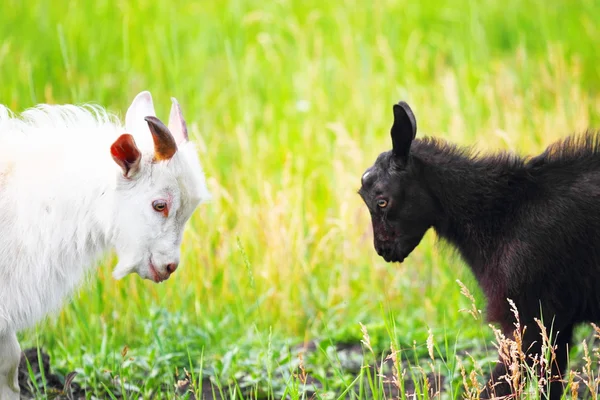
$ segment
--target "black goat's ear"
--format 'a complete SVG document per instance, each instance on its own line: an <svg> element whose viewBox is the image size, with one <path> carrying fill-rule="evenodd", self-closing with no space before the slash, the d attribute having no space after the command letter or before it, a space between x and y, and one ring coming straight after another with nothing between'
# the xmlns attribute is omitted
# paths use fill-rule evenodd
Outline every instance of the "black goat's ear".
<svg viewBox="0 0 600 400"><path fill-rule="evenodd" d="M407 102L401 101L393 106L394 121L391 130L391 134L393 146L393 153L396 159L402 163L406 163L410 150L411 143L416 136L417 126L415 117Z"/></svg>

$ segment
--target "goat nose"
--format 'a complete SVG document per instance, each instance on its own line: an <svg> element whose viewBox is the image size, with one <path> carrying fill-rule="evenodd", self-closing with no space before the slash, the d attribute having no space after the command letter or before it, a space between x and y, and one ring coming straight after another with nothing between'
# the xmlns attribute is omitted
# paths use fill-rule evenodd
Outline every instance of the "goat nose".
<svg viewBox="0 0 600 400"><path fill-rule="evenodd" d="M170 274L172 274L178 267L178 263L171 263L166 266L166 271Z"/></svg>

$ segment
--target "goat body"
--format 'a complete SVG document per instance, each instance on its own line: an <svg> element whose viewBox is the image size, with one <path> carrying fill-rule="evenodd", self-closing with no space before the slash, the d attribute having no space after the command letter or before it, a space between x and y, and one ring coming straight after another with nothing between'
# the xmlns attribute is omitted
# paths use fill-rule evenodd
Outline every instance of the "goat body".
<svg viewBox="0 0 600 400"><path fill-rule="evenodd" d="M209 198L202 170L192 143L188 139L186 125L178 104L174 98L168 128L156 118L150 92L142 92L135 98L127 112L125 126L114 116L97 106L42 105L26 111L19 118L0 105L0 208L3 212L0 216L0 399L18 399L17 369L20 351L15 332L31 326L50 313L58 310L65 298L75 290L100 257L112 249L116 250L119 261L114 273L116 279L132 272L157 282L167 279L178 266L181 241L185 224L198 205Z"/></svg>
<svg viewBox="0 0 600 400"><path fill-rule="evenodd" d="M548 332L552 329L556 346L556 361L552 366L552 376L564 374L567 362L567 353L575 323L600 321L600 214L596 211L600 205L600 134L589 132L583 135L569 137L552 145L543 153L535 157L521 157L508 153L480 155L437 139L416 139L416 120L409 106L403 102L394 106L394 123L391 130L393 150L381 154L373 165L363 175L360 193L371 213L376 251L387 261L403 261L419 243L426 231L432 227L440 237L454 246L472 270L487 298L487 319L499 323L506 337L512 337L516 322L507 299L514 300L522 324L527 326L523 339L523 351L530 355L541 354L541 335L535 319L542 319ZM483 395L511 395L511 386L499 377L508 373L507 366L499 362ZM564 388L556 377L550 387L550 398L559 399Z"/></svg>

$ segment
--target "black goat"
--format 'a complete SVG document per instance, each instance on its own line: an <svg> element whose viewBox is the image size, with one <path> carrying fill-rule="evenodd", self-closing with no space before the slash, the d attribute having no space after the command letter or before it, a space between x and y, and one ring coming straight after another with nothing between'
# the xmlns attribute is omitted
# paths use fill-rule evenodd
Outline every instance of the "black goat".
<svg viewBox="0 0 600 400"><path fill-rule="evenodd" d="M388 262L402 262L419 243L428 229L432 226L440 237L454 246L472 270L487 298L487 320L498 323L506 336L512 338L515 320L506 298L515 301L522 324L527 326L523 339L523 349L528 355L541 354L541 335L534 318L542 318L548 330L555 333L556 361L552 366L552 376L565 374L567 360L567 348L572 339L574 323L600 321L600 134L594 133L569 137L548 147L541 155L524 158L508 153L478 156L471 151L433 138L416 139L416 120L409 106L404 101L393 106L394 121L391 130L393 149L380 154L375 163L362 175L362 185L359 191L371 214L375 250ZM507 373L506 365L499 363L493 371L482 397L511 395L511 386L499 378ZM549 398L559 399L563 391L563 384L557 379L551 383Z"/></svg>

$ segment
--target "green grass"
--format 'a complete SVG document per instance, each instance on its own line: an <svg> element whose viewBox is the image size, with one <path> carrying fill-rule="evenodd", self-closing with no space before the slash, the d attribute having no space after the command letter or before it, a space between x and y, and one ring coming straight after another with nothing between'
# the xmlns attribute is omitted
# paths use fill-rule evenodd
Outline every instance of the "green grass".
<svg viewBox="0 0 600 400"><path fill-rule="evenodd" d="M309 378L320 381L319 397L383 398L381 379L361 366L379 364L392 343L413 368L406 371L406 378L434 370L455 380L450 397L459 399L462 382L458 363L475 369L466 349L484 370L494 358L493 333L484 321L459 310L472 307L455 280L461 279L475 295L478 309L486 305L467 267L449 250L438 247L432 231L403 265L387 265L373 250L369 214L356 193L363 172L380 152L390 148L391 104L406 99L417 113L420 135L434 135L485 150L510 149L533 154L564 134L600 126L600 64L597 57L600 2L593 0L524 1L520 0L392 1L179 1L165 0L126 2L100 0L92 2L4 0L0 17L0 101L18 112L39 102L62 103L96 102L122 115L136 92L151 89L159 116L167 117L170 95L180 100L215 198L196 212L186 231L182 266L170 281L158 286L133 276L115 282L109 275L115 259L109 258L58 315L21 334L23 347L38 345L51 353L53 367L63 374L76 369L76 382L90 386L97 397L149 395L165 384L172 396L176 375L183 379L185 367L197 385L210 376L226 397L303 398L302 366ZM352 370L352 354L332 350L335 343L358 343L363 337L360 322L366 326L374 353L366 349ZM315 339L319 345L300 362L294 347ZM430 330L435 342L435 366L430 358L426 343Z"/></svg>

